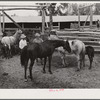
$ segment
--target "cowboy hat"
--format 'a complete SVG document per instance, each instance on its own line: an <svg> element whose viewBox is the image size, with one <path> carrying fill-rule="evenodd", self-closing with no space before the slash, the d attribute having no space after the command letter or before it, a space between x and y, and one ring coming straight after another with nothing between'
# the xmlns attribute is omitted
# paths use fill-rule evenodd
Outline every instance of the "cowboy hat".
<svg viewBox="0 0 100 100"><path fill-rule="evenodd" d="M22 33L21 38L25 38L27 37L23 34Z"/></svg>
<svg viewBox="0 0 100 100"><path fill-rule="evenodd" d="M36 37L40 37L40 34L38 33L35 34Z"/></svg>

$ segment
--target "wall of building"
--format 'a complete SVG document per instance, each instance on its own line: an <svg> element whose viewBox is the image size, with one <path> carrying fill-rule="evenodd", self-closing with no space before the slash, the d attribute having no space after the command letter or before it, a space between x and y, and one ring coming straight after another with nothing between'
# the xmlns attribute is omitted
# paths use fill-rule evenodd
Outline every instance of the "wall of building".
<svg viewBox="0 0 100 100"><path fill-rule="evenodd" d="M42 23L17 23L23 28L38 28L42 29ZM60 22L60 29L71 28L70 25L71 27L71 23L75 24L74 23L78 24L78 21L75 21L71 22ZM17 28L15 24L14 26L14 23L5 23L5 30L7 28L11 28L12 31L14 29L12 28ZM58 22L53 22L53 26L58 26ZM81 21L80 25L83 26L85 22L83 21ZM87 23L86 21L86 25L89 25L90 24L89 20ZM48 26L46 24L45 22L45 26ZM93 24L96 24L94 21ZM4 25L2 24L1 24L2 26ZM49 26L49 23L48 24Z"/></svg>

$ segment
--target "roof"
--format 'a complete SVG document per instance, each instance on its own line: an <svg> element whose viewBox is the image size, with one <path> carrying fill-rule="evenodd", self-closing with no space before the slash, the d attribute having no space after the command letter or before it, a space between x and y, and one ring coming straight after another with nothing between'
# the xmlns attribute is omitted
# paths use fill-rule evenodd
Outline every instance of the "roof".
<svg viewBox="0 0 100 100"><path fill-rule="evenodd" d="M12 19L18 23L34 23L32 22L36 23L34 22L38 23L41 23L42 21L42 16L12 16ZM78 21L78 16L53 16L53 22L65 22ZM93 21L96 21L98 18L100 21L100 15L93 15ZM86 21L87 16L85 15L81 16L80 17L80 21ZM10 18L9 20L6 16L5 19L6 24L7 23L11 23L13 21L10 21ZM45 22L49 22L49 16L46 16L45 20L47 21ZM3 22L3 18L1 18L1 22ZM87 21L91 20L90 19L90 17L89 17Z"/></svg>

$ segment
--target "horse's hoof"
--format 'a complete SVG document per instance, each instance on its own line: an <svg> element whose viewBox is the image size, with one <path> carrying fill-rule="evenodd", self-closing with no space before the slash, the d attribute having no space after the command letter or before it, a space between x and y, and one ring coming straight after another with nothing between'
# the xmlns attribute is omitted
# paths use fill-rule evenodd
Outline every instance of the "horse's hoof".
<svg viewBox="0 0 100 100"><path fill-rule="evenodd" d="M30 78L32 80L34 79L30 76L27 77Z"/></svg>
<svg viewBox="0 0 100 100"><path fill-rule="evenodd" d="M29 74L28 77L29 78L31 79L31 76Z"/></svg>
<svg viewBox="0 0 100 100"><path fill-rule="evenodd" d="M62 64L61 67L65 68L64 67L66 66Z"/></svg>
<svg viewBox="0 0 100 100"><path fill-rule="evenodd" d="M47 71L43 71L44 75L46 72Z"/></svg>
<svg viewBox="0 0 100 100"><path fill-rule="evenodd" d="M6 76L9 74L5 72L1 75Z"/></svg>
<svg viewBox="0 0 100 100"><path fill-rule="evenodd" d="M50 71L49 72L50 74L54 74Z"/></svg>
<svg viewBox="0 0 100 100"><path fill-rule="evenodd" d="M80 71L80 69L77 69L76 72Z"/></svg>
<svg viewBox="0 0 100 100"><path fill-rule="evenodd" d="M91 70L91 67L89 67L89 70Z"/></svg>
<svg viewBox="0 0 100 100"><path fill-rule="evenodd" d="M31 81L33 80L32 76L31 79L30 77Z"/></svg>

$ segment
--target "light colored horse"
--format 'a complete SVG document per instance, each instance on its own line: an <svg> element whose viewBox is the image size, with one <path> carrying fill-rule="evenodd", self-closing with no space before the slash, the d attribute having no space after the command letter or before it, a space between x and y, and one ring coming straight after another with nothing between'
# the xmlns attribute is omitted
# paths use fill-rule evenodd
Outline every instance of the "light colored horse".
<svg viewBox="0 0 100 100"><path fill-rule="evenodd" d="M9 47L9 51L12 51L11 50L11 45L14 45L21 35L22 31L21 30L17 30L15 34L12 36L5 36L1 39L1 43L4 44L4 45ZM10 52L10 53L11 53L12 52Z"/></svg>
<svg viewBox="0 0 100 100"><path fill-rule="evenodd" d="M75 55L77 59L78 64L77 69L77 71L79 71L83 65L85 68L85 53L86 49L85 51L85 45L82 41L78 40L69 40L70 45L71 49L71 53L69 54L75 54ZM62 63L64 67L65 65L65 59L67 52L66 54L66 50L65 52L63 48L59 48L58 50L59 50L62 56Z"/></svg>
<svg viewBox="0 0 100 100"><path fill-rule="evenodd" d="M78 66L77 71L79 71L83 65L84 68L85 66L85 45L82 41L78 40L73 40L71 41L72 40L69 41L72 52L73 53L76 55L78 62Z"/></svg>

